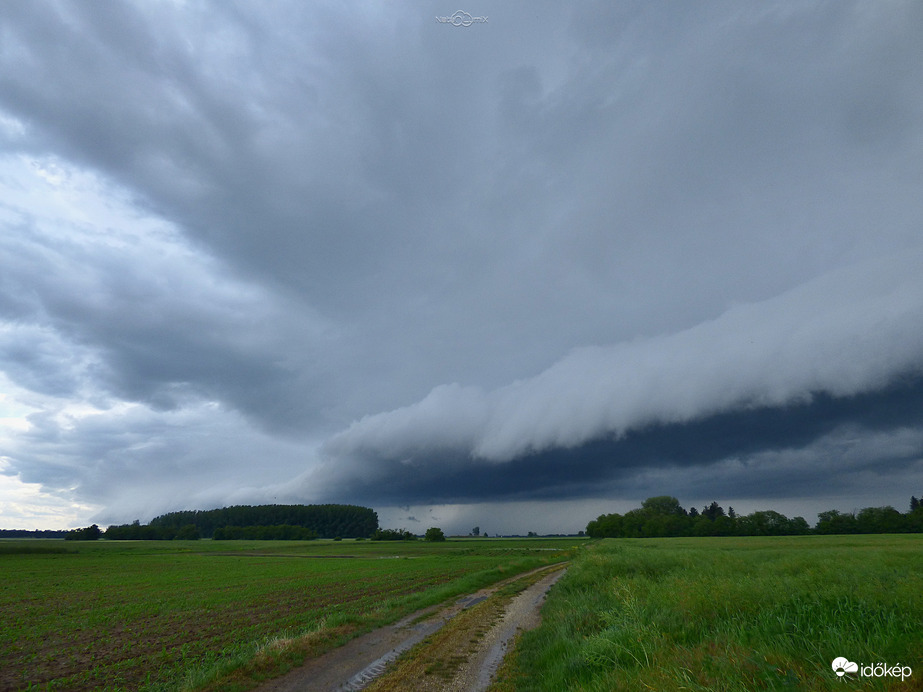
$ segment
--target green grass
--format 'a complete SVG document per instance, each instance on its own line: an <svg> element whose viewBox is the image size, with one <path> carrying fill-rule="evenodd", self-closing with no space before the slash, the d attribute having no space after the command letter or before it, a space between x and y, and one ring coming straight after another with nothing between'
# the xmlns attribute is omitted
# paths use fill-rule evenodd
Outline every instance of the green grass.
<svg viewBox="0 0 923 692"><path fill-rule="evenodd" d="M205 541L69 543L66 553L49 552L66 544L53 541L24 541L0 556L0 690L129 690L246 689L254 679L276 673L368 629L390 622L409 612L560 558L577 540L520 540L484 539L440 543L344 541L278 542Z"/></svg>
<svg viewBox="0 0 923 692"><path fill-rule="evenodd" d="M608 539L587 545L548 596L540 628L523 636L515 657L505 667L499 690L662 690L737 691L765 689L822 690L869 689L923 689L923 535L832 536L666 539ZM903 683L892 677L838 679L831 667L832 660L842 655L859 664L911 665L914 674Z"/></svg>

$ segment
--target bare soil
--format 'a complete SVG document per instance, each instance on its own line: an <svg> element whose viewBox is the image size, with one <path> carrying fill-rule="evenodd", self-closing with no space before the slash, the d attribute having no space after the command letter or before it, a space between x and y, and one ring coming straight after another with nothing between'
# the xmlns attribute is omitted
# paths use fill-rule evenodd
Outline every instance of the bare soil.
<svg viewBox="0 0 923 692"><path fill-rule="evenodd" d="M365 689L376 692L400 690L485 690L516 635L540 624L539 612L546 592L563 573L563 563L519 575L444 605L417 612L392 625L370 632L316 658L283 676L258 687L257 692L327 692Z"/></svg>

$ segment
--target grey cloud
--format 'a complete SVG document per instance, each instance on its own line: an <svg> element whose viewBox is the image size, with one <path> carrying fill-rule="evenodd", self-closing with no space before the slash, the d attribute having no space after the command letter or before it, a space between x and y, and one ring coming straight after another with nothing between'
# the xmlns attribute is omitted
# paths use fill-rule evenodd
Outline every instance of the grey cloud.
<svg viewBox="0 0 923 692"><path fill-rule="evenodd" d="M311 381L296 372L302 360L311 357L330 325L310 310L289 310L290 300L235 277L225 266L188 244L168 225L133 216L113 202L107 210L114 226L68 223L52 210L0 236L2 275L0 279L0 314L12 323L0 333L9 377L18 384L46 394L84 396L95 387L108 396L146 402L162 409L180 406L188 396L207 396L224 400L269 425L280 427L304 426L317 418L303 409L304 396L288 388ZM114 190L82 189L79 184L59 189L51 185L48 194L73 194L85 206L96 203ZM11 213L28 214L24 200L11 199L1 208Z"/></svg>
<svg viewBox="0 0 923 692"><path fill-rule="evenodd" d="M675 334L604 347L578 349L539 375L490 392L456 386L436 388L419 404L361 419L326 443L323 452L338 464L342 460L362 459L364 455L414 463L432 456L499 463L551 448L572 448L602 437L620 436L649 425L680 424L734 410L786 406L823 394L842 397L884 387L892 378L919 371L923 353L923 287L918 270L923 256L918 252L836 271L767 302L733 308L717 319Z"/></svg>
<svg viewBox="0 0 923 692"><path fill-rule="evenodd" d="M475 264L486 264L484 292L498 287L525 234L539 232L551 241L520 294L497 291L511 314L523 308L528 296L541 296L555 319L568 307L538 280L545 272L596 271L593 293L614 283L592 259L614 261L627 274L645 299L657 288L639 274L650 270L647 258L599 250L615 236L641 229L679 235L683 252L705 237L689 225L687 206L702 194L718 195L727 215L752 224L752 210L735 198L743 166L753 185L791 175L779 197L805 181L780 155L778 143L787 141L791 155L823 166L829 147L822 124L794 116L802 134L796 139L790 121L752 130L754 114L768 120L826 84L824 106L838 99L853 63L843 64L835 81L802 66L817 57L804 45L789 63L774 59L791 24L750 17L749 31L730 39L702 29L710 18L688 17L677 48L652 41L666 18L655 12L626 12L625 24L649 27L629 34L626 47L608 51L572 30L569 41L553 40L561 52L539 51L532 42L514 41L512 50L494 34L438 36L407 8L396 8L383 18L285 13L285 30L264 41L278 15L214 11L208 18L225 45L224 53L205 44L195 56L180 42L161 41L154 53L172 56L137 67L127 46L99 40L88 42L86 63L102 63L111 77L92 76L93 84L112 82L114 92L138 94L122 106L41 80L18 83L15 89L48 102L45 129L63 133L101 163L94 138L82 141L62 113L84 112L120 148L107 168L128 177L157 205L185 223L189 230L272 280L300 286L321 309L403 312L401 299L410 291L448 292L454 317L470 305L451 277L470 277ZM571 24L566 13L537 24L516 7L505 17L506 39L519 26L553 36L555 23ZM178 31L179 18L163 13L129 24L128 34L160 25L164 37ZM736 91L754 100L749 112L708 90L733 79L739 74ZM500 103L516 101L522 114L501 127L492 101L499 95ZM907 64L907 39L895 42L886 65ZM551 259L568 247L586 249L559 271ZM641 39L650 59L641 67L624 64ZM695 282L668 253L664 269L686 284ZM496 216L479 214L470 199L511 215L498 229ZM329 39L313 41L319 19L339 29ZM395 48L397 40L434 60L410 60ZM729 62L727 53L744 54L742 43L753 53L750 63ZM62 59L47 71L61 80L70 71ZM217 130L220 155L202 150ZM139 93L148 85L133 80L138 70L149 77L150 96ZM833 34L850 24L838 16L826 33ZM787 262L793 258L779 242L771 249ZM909 91L913 75L901 75L897 88ZM567 213L568 200L594 200ZM531 97L512 95L526 79ZM773 94L774 85L790 83L790 94ZM777 291L780 283L761 273L756 276ZM682 65L692 62L706 66L691 75ZM271 76L259 69L268 63L283 71ZM224 69L240 62L233 84ZM100 34L111 20L88 22ZM546 217L552 201L560 207L551 222ZM429 310L419 317L430 323L440 315ZM909 99L904 112L914 113L920 102ZM159 119L146 117L154 98ZM375 271L383 261L401 271ZM877 26L857 38L872 41ZM754 46L751 33L769 34ZM142 47L153 40L150 35L136 37ZM540 321L539 337L553 331ZM36 51L34 61L54 60ZM470 41L487 50L477 56ZM140 153L151 149L150 166ZM683 24L669 17L674 32ZM331 282L342 290L323 290Z"/></svg>
<svg viewBox="0 0 923 692"><path fill-rule="evenodd" d="M32 391L42 394L63 396L81 392L90 372L97 364L91 352L67 342L52 330L34 325L10 325L0 328L0 357L4 364L4 371L11 380Z"/></svg>
<svg viewBox="0 0 923 692"><path fill-rule="evenodd" d="M105 507L97 517L100 522L116 522L143 518L184 507L220 504L231 497L239 502L271 502L281 494L285 501L305 501L305 496L285 496L265 475L269 466L284 478L296 475L303 464L304 452L302 444L269 435L253 427L239 415L209 402L193 401L180 410L159 412L138 404L87 411L70 411L64 407L50 407L28 417L32 427L4 450L10 472L19 474L24 483L41 483L48 492L65 491L71 497L84 498Z"/></svg>
<svg viewBox="0 0 923 692"><path fill-rule="evenodd" d="M876 487L885 488L887 478L910 478L923 461L923 432L918 424L923 410L923 380L918 375L870 392L843 397L817 394L811 399L780 407L741 409L678 423L650 424L620 436L602 434L573 447L549 447L498 463L473 457L462 449L441 448L409 456L368 453L361 461L339 458L337 468L308 478L329 492L345 493L388 506L406 498L421 504L464 503L488 500L514 501L609 497L627 499L667 493L686 498L693 497L769 499L860 494L871 477L877 477Z"/></svg>
<svg viewBox="0 0 923 692"><path fill-rule="evenodd" d="M797 409L813 420L820 395L841 399L887 389L897 376L920 368L919 240L923 105L919 2L744 5L720 3L487 3L488 24L459 29L434 22L434 10L410 3L367 6L226 3L108 5L50 2L0 4L0 165L26 157L94 177L99 197L118 199L119 215L7 175L3 189L18 191L0 211L0 366L12 382L54 407L88 401L116 419L120 404L136 401L151 417L189 415L189 428L164 426L155 435L179 458L212 450L195 431L209 428L209 415L190 415L206 402L243 415L255 445L301 437L302 469L270 465L262 486L247 475L224 497L286 492L349 501L369 477L401 505L437 492L439 479L454 478L464 497L578 493L612 476L601 465L570 460L571 477L550 459L662 429L667 438L685 428L704 431L739 412ZM774 444L720 448L693 436L697 469L742 454L771 454ZM776 430L778 448L807 449L833 428L808 426L811 434L795 441ZM517 490L507 472L528 470L537 478ZM86 497L113 498L102 483L86 483ZM35 430L58 441L53 415ZM40 467L53 477L54 445ZM318 438L326 465L315 471ZM654 454L644 462L653 473L661 462ZM462 482L473 467L483 482Z"/></svg>

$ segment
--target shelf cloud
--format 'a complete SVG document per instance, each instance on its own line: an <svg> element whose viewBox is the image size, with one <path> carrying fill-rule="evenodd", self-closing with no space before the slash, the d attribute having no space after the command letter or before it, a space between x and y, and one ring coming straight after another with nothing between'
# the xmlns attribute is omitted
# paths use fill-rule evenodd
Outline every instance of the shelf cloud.
<svg viewBox="0 0 923 692"><path fill-rule="evenodd" d="M639 462L635 453L628 460L620 448L634 450L638 438L683 435L690 447L664 462L681 463L681 456L709 464L748 449L755 443L783 447L790 436L819 419L814 435L828 434L832 426L856 425L880 417L879 409L894 396L920 397L923 351L923 282L919 270L923 255L917 252L837 270L764 302L734 307L716 319L677 333L603 347L578 348L538 375L489 391L457 385L441 385L419 402L390 412L367 416L330 438L321 449L335 477L351 472L384 489L428 468L436 485L443 468L479 471L515 462L517 476L528 475L530 460L540 467L551 455L568 459L538 484L525 480L512 486L514 494L531 485L532 492L551 492L582 474L586 481L603 482ZM694 446L716 447L716 421L735 419L752 433L703 458ZM760 440L752 429L757 421L781 415L791 417L789 425ZM604 445L612 456L605 464L586 447ZM908 411L893 418L892 425L913 424ZM452 500L453 482L437 493ZM705 440L689 439L698 428ZM860 397L867 405L863 410L853 404ZM657 458L648 454L645 463L657 465ZM584 462L594 470L587 473L578 470Z"/></svg>

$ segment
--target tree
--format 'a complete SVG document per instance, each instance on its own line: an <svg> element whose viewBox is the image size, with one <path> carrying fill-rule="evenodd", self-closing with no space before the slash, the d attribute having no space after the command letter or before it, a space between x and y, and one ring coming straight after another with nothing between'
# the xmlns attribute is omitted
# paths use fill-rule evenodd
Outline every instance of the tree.
<svg viewBox="0 0 923 692"><path fill-rule="evenodd" d="M913 501L917 498L912 498L911 506L912 508L905 518L906 529L908 532L923 533L923 501L919 500L917 501L915 507Z"/></svg>
<svg viewBox="0 0 923 692"><path fill-rule="evenodd" d="M714 520L721 516L725 516L724 509L714 500L710 505L704 508L701 514L708 517L709 519Z"/></svg>
<svg viewBox="0 0 923 692"><path fill-rule="evenodd" d="M657 496L646 499L642 504L642 509L647 511L652 514L671 516L683 516L687 513L681 506L677 498L670 496Z"/></svg>
<svg viewBox="0 0 923 692"><path fill-rule="evenodd" d="M790 520L789 523L790 533L794 535L806 535L811 533L811 529L805 518L800 516L797 516Z"/></svg>
<svg viewBox="0 0 923 692"><path fill-rule="evenodd" d="M736 531L736 521L727 516L719 516L713 521L714 531L713 535L722 536L732 536Z"/></svg>
<svg viewBox="0 0 923 692"><path fill-rule="evenodd" d="M706 516L699 514L693 519L691 531L692 536L708 536L713 535L713 521L709 520Z"/></svg>
<svg viewBox="0 0 923 692"><path fill-rule="evenodd" d="M472 535L476 537L479 536L480 532L480 528L477 526L472 529L471 534Z"/></svg>
<svg viewBox="0 0 923 692"><path fill-rule="evenodd" d="M179 529L176 535L176 539L181 540L198 540L202 538L198 528L193 524L187 524Z"/></svg>
<svg viewBox="0 0 923 692"><path fill-rule="evenodd" d="M586 529L587 535L593 538L616 537L622 536L622 515L615 513L612 514L600 515L597 519L589 522Z"/></svg>
<svg viewBox="0 0 923 692"><path fill-rule="evenodd" d="M859 533L900 533L906 531L904 516L890 505L883 507L868 507L860 510L856 518Z"/></svg>
<svg viewBox="0 0 923 692"><path fill-rule="evenodd" d="M623 515L621 523L622 527L621 536L625 537L636 538L644 537L643 527L649 516L643 509L638 508L630 510Z"/></svg>
<svg viewBox="0 0 923 692"><path fill-rule="evenodd" d="M445 541L446 539L444 533L441 528L431 527L425 533L424 539L427 541Z"/></svg>
<svg viewBox="0 0 923 692"><path fill-rule="evenodd" d="M815 532L819 534L853 534L858 533L858 528L856 517L850 513L841 513L837 510L829 510L818 514L818 522L815 528Z"/></svg>
<svg viewBox="0 0 923 692"><path fill-rule="evenodd" d="M789 519L780 513L773 510L764 511L757 511L739 519L737 523L740 534L753 536L766 535L787 535L794 532Z"/></svg>
<svg viewBox="0 0 923 692"><path fill-rule="evenodd" d="M75 529L69 532L64 536L65 540L98 540L103 533L95 523L89 527L79 529Z"/></svg>

